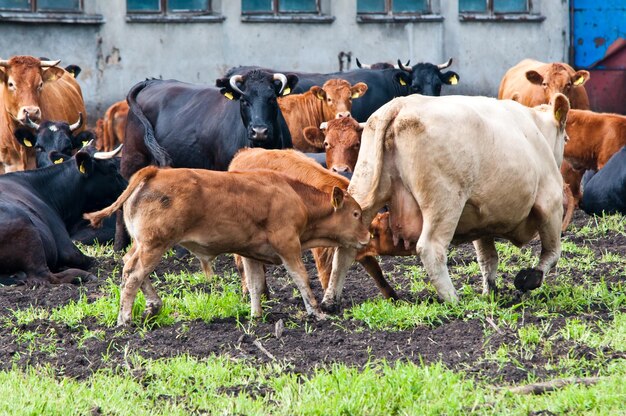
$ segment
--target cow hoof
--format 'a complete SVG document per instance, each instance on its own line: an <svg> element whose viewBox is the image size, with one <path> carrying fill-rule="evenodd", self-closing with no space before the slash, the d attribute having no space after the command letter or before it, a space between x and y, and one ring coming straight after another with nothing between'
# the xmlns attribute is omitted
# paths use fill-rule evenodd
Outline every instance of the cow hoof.
<svg viewBox="0 0 626 416"><path fill-rule="evenodd" d="M520 270L516 276L514 282L515 288L523 292L529 291L540 287L542 283L543 279L543 273L539 270L530 268Z"/></svg>
<svg viewBox="0 0 626 416"><path fill-rule="evenodd" d="M315 311L313 315L318 321L325 321L328 317L326 314L320 311Z"/></svg>
<svg viewBox="0 0 626 416"><path fill-rule="evenodd" d="M324 312L334 314L339 312L340 306L338 302L334 302L334 301L330 302L322 301L321 305L321 310Z"/></svg>
<svg viewBox="0 0 626 416"><path fill-rule="evenodd" d="M88 282L97 280L96 276L90 273L86 273L84 274L76 277L72 282L74 284L84 284Z"/></svg>
<svg viewBox="0 0 626 416"><path fill-rule="evenodd" d="M39 278L27 278L24 282L25 285L29 287L47 287L51 286L51 282L47 280Z"/></svg>
<svg viewBox="0 0 626 416"><path fill-rule="evenodd" d="M155 317L160 311L162 307L162 305L156 304L148 304L144 312L143 316L143 320L149 319Z"/></svg>

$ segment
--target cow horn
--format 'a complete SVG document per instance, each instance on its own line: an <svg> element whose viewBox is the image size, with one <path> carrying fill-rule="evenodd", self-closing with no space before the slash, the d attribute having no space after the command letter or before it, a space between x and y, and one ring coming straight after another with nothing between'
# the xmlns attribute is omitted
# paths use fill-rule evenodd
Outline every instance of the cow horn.
<svg viewBox="0 0 626 416"><path fill-rule="evenodd" d="M405 66L404 66L400 60L400 59L397 60L398 64L398 67L403 70L407 72L412 72L413 68L409 66ZM408 63L411 61L408 61L407 64L408 65Z"/></svg>
<svg viewBox="0 0 626 416"><path fill-rule="evenodd" d="M452 63L452 58L448 58L450 59L445 63L437 65L438 69L441 70L449 67Z"/></svg>
<svg viewBox="0 0 626 416"><path fill-rule="evenodd" d="M359 125L359 131L363 130L367 124L366 122L361 122L357 124Z"/></svg>
<svg viewBox="0 0 626 416"><path fill-rule="evenodd" d="M7 60L0 60L0 66L3 67L8 67L9 65L9 61Z"/></svg>
<svg viewBox="0 0 626 416"><path fill-rule="evenodd" d="M328 125L328 123L326 122L322 122L319 127L320 130L326 130Z"/></svg>
<svg viewBox="0 0 626 416"><path fill-rule="evenodd" d="M366 64L362 64L358 59L357 57L356 59L356 63L358 68L367 69L371 69L371 65Z"/></svg>
<svg viewBox="0 0 626 416"><path fill-rule="evenodd" d="M41 61L40 66L43 67L53 67L57 65L61 62L61 60L58 60L54 61Z"/></svg>
<svg viewBox="0 0 626 416"><path fill-rule="evenodd" d="M82 112L79 112L78 121L75 123L69 126L70 131L73 132L82 126L83 123L83 119Z"/></svg>
<svg viewBox="0 0 626 416"><path fill-rule="evenodd" d="M281 90L280 88L279 94L281 94L287 85L288 83L287 77L283 74L281 73L274 73L273 76L273 80L280 80L282 85L281 86Z"/></svg>
<svg viewBox="0 0 626 416"><path fill-rule="evenodd" d="M93 156L94 159L104 160L113 158L114 157L119 153L123 146L123 142L115 149L111 151L107 152L95 152Z"/></svg>
<svg viewBox="0 0 626 416"><path fill-rule="evenodd" d="M244 95L244 94L239 88L236 83L238 82L242 82L243 84L243 76L241 75L234 75L230 78L229 83L232 89L236 92L242 95Z"/></svg>
<svg viewBox="0 0 626 416"><path fill-rule="evenodd" d="M95 140L96 139L91 139L91 140L82 146L81 150L86 148L92 145Z"/></svg>
<svg viewBox="0 0 626 416"><path fill-rule="evenodd" d="M34 129L37 130L39 129L39 124L36 123L29 118L29 113L27 112L25 112L25 121L23 124L26 126Z"/></svg>

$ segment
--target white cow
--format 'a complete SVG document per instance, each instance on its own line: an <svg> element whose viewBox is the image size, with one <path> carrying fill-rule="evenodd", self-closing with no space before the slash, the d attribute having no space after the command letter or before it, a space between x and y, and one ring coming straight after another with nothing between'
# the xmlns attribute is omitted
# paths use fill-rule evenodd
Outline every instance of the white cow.
<svg viewBox="0 0 626 416"><path fill-rule="evenodd" d="M569 103L563 94L555 94L550 105L529 108L510 100L501 101L485 97L452 96L436 97L414 95L394 99L379 109L369 118L363 134L359 158L348 190L363 208L364 223L369 223L379 209L389 203L391 207L391 226L395 241L404 240L406 245L417 241L416 250L439 296L446 301L456 301L458 297L449 275L446 262L450 242L473 241L483 277L484 293L494 290L498 261L494 238L505 238L520 246L530 241L538 232L543 249L537 267L520 271L515 279L516 288L526 291L539 287L545 275L561 256L560 238L562 217L562 178L559 171L566 137L565 126ZM341 249L335 253L331 278L322 306L331 312L338 306L347 270L355 258L355 250Z"/></svg>

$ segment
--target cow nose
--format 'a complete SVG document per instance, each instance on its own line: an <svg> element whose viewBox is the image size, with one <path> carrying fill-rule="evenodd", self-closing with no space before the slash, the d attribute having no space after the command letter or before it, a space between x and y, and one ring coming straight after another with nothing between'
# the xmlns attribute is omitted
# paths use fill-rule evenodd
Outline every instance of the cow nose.
<svg viewBox="0 0 626 416"><path fill-rule="evenodd" d="M336 115L336 119L345 118L352 116L350 115L352 114L348 111L344 111L342 112L338 112Z"/></svg>
<svg viewBox="0 0 626 416"><path fill-rule="evenodd" d="M256 140L261 140L266 138L267 137L268 129L267 127L252 127L252 138Z"/></svg>
<svg viewBox="0 0 626 416"><path fill-rule="evenodd" d="M24 106L26 107L22 107L18 113L18 120L23 123L26 119L26 114L28 114L29 119L32 121L36 122L40 121L41 117L41 111L39 107L35 106Z"/></svg>
<svg viewBox="0 0 626 416"><path fill-rule="evenodd" d="M346 165L333 165L331 169L333 172L340 173L350 172L351 171L349 167Z"/></svg>

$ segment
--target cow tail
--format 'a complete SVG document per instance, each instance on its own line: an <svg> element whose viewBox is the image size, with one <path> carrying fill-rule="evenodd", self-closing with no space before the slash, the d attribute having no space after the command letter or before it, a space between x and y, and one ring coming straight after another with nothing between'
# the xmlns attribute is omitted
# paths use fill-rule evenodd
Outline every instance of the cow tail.
<svg viewBox="0 0 626 416"><path fill-rule="evenodd" d="M101 140L103 151L107 152L113 150L114 143L112 138L113 132L113 120L112 107L109 107L106 112L103 120L102 131L102 142Z"/></svg>
<svg viewBox="0 0 626 416"><path fill-rule="evenodd" d="M155 162L160 166L171 166L172 160L167 151L161 146L160 146L155 137L153 127L148 119L147 119L136 100L139 93L146 87L152 83L152 80L146 80L132 87L127 96L127 100L130 109L144 127L144 142Z"/></svg>
<svg viewBox="0 0 626 416"><path fill-rule="evenodd" d="M138 171L132 176L128 185L124 191L113 204L99 211L84 214L83 218L90 221L92 227L97 228L101 226L103 220L119 210L129 197L141 186L146 182L154 177L158 173L159 169L154 166L148 166Z"/></svg>

